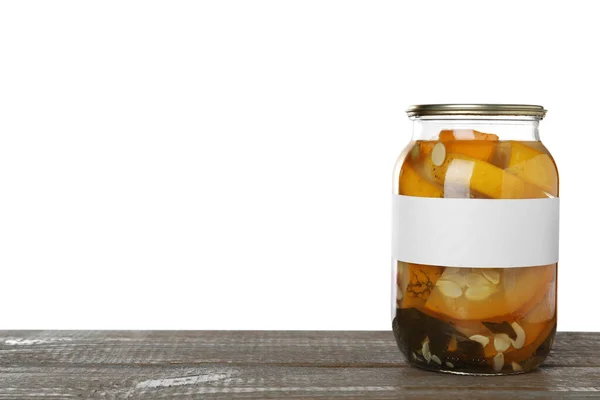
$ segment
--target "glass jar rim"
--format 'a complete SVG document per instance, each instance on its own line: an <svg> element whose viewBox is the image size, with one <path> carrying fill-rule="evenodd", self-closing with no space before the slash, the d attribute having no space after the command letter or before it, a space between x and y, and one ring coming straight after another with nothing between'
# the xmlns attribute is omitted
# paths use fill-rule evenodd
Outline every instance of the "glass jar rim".
<svg viewBox="0 0 600 400"><path fill-rule="evenodd" d="M543 106L537 105L515 104L422 104L410 106L406 111L410 118L417 118L423 116L526 116L535 117L539 119L543 119L547 111Z"/></svg>

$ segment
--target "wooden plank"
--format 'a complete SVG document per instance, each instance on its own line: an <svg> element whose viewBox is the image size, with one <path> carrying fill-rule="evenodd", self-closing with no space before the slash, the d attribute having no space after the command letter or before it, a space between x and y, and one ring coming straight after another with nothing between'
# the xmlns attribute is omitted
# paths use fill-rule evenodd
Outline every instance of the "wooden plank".
<svg viewBox="0 0 600 400"><path fill-rule="evenodd" d="M559 333L552 353L544 367L536 372L519 376L497 377L454 376L424 371L408 366L400 355L390 332L80 332L0 332L0 398L38 398L46 396L60 398L137 398L162 399L194 395L203 398L336 398L345 396L383 399L402 398L532 398L600 398L600 333Z"/></svg>
<svg viewBox="0 0 600 400"><path fill-rule="evenodd" d="M96 331L92 332L70 331L59 332L26 331L22 332L8 332L0 336L0 349L6 362L10 364L29 365L45 364L60 365L75 363L82 364L164 364L233 363L240 364L255 363L278 365L315 366L341 366L345 365L394 366L405 362L396 345L391 332L252 332L230 331L225 332L203 331L144 331L140 332L128 331Z"/></svg>
<svg viewBox="0 0 600 400"><path fill-rule="evenodd" d="M205 398L229 398L233 397L254 398L271 397L331 398L351 395L372 398L397 398L401 395L421 398L431 395L444 398L454 398L547 398L554 394L560 397L582 397L600 395L600 376L597 369L573 367L567 375L561 368L541 371L533 374L503 377L468 377L431 373L412 368L334 368L254 366L228 367L221 365L206 365L198 367L125 367L55 367L50 369L42 367L0 369L0 397L38 398L40 393L50 396L121 398L152 398L163 399L186 395L201 395Z"/></svg>

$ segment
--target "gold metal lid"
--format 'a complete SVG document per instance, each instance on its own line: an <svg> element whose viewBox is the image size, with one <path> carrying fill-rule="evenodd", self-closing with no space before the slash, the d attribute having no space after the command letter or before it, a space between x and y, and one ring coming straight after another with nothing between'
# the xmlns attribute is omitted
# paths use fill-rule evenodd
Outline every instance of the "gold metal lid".
<svg viewBox="0 0 600 400"><path fill-rule="evenodd" d="M413 105L406 110L409 117L434 116L528 116L535 117L542 119L545 115L547 111L542 106L538 105L506 104L426 104L424 105Z"/></svg>

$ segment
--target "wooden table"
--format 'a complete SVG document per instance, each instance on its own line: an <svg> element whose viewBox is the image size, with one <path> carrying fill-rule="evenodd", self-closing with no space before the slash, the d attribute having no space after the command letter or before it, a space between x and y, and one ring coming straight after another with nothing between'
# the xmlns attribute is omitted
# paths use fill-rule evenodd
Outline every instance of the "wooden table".
<svg viewBox="0 0 600 400"><path fill-rule="evenodd" d="M424 371L408 366L396 346L391 332L311 332L169 331L0 331L0 398L116 398L170 399L189 396L200 398L317 398L360 397L376 399L421 398L478 399L581 398L600 397L600 333L558 333L553 352L542 368L530 374L502 377L455 376Z"/></svg>

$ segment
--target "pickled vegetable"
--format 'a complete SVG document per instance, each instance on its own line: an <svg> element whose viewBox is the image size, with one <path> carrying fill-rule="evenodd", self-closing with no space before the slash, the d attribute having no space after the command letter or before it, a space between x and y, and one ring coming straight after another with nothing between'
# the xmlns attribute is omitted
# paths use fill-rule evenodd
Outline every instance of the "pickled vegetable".
<svg viewBox="0 0 600 400"><path fill-rule="evenodd" d="M419 174L409 163L403 166L400 175L400 194L421 197L443 197L443 191L440 185L428 181Z"/></svg>
<svg viewBox="0 0 600 400"><path fill-rule="evenodd" d="M484 161L488 161L491 157L495 148L495 143L498 139L498 136L494 134L488 134L474 130L466 129L460 130L442 130L439 137L440 142L445 142L447 149L449 153L458 153L477 159Z"/></svg>
<svg viewBox="0 0 600 400"><path fill-rule="evenodd" d="M423 307L428 298L434 289L436 284L442 273L443 269L442 267L414 264L405 264L403 278L406 282L401 285L404 289L402 307L406 308L413 307Z"/></svg>
<svg viewBox="0 0 600 400"><path fill-rule="evenodd" d="M530 311L534 305L538 304L544 296L554 276L554 265L545 266L496 270L491 270L500 274L499 280L495 283L487 279L481 271L485 269L471 271L465 268L452 268L460 272L440 279L428 298L425 309L428 313L452 320L474 320L503 321L509 316L516 318L522 317ZM452 289L448 292L448 286Z"/></svg>
<svg viewBox="0 0 600 400"><path fill-rule="evenodd" d="M538 366L549 352L556 328L556 264L521 268L461 268L413 264L398 262L397 310L393 325L398 344L415 364L427 369L462 372L489 373L518 373ZM558 179L555 164L545 148L539 144L510 141L499 141L497 135L471 130L442 130L437 141L421 141L414 144L403 163L398 183L398 193L411 196L510 199L545 198L558 195Z"/></svg>
<svg viewBox="0 0 600 400"><path fill-rule="evenodd" d="M458 129L454 130L442 130L439 135L439 141L444 144L448 152L462 154L466 156L485 161L489 161L494 152L495 147L495 143L498 139L498 136L494 134L488 134L470 129ZM431 141L420 142L420 151L423 157L430 153L436 143Z"/></svg>
<svg viewBox="0 0 600 400"><path fill-rule="evenodd" d="M426 177L431 181L442 185L447 184L451 186L465 187L493 198L506 198L510 199L529 198L544 198L548 195L538 187L528 183L515 175L484 161L478 160L465 155L449 152L438 166L434 157L425 158L424 169Z"/></svg>
<svg viewBox="0 0 600 400"><path fill-rule="evenodd" d="M507 163L506 171L519 177L529 183L537 186L551 195L556 196L558 191L558 177L555 171L555 166L551 157L541 151L527 145L517 142L511 142L509 148L509 153Z"/></svg>

